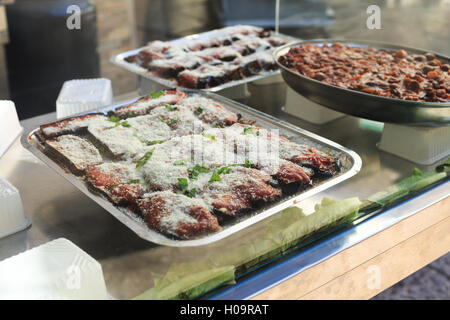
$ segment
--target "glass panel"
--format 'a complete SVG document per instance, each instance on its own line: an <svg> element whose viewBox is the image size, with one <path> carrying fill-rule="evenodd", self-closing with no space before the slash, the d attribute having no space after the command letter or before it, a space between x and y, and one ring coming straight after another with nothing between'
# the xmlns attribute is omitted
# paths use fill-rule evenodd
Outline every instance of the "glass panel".
<svg viewBox="0 0 450 320"><path fill-rule="evenodd" d="M292 207L263 222L218 243L202 248L202 257L194 258L195 254L186 262L172 262L165 273L153 275L154 287L139 295L135 299L187 299L206 298L218 293L221 289L247 278L254 272L258 272L276 262L288 257L344 230L368 218L415 196L448 179L450 175L450 162L439 166L434 170L426 173L414 167L410 176L362 200L356 197L339 200L333 200L326 197L314 205L314 212L307 214L300 207ZM184 253L191 250L186 248Z"/></svg>
<svg viewBox="0 0 450 320"><path fill-rule="evenodd" d="M404 1L394 0L364 0L360 1L338 0L280 0L280 32L288 34L304 39L319 39L323 38L342 39L359 39L380 41L427 49L448 55L450 51L448 39L450 28L448 17L450 10L450 3L446 1L408 0ZM374 15L373 5L380 9L380 29L367 27L374 21L369 18Z"/></svg>
<svg viewBox="0 0 450 320"><path fill-rule="evenodd" d="M375 215L449 179L449 165L419 166L408 161L381 151L376 147L384 124L347 116L321 126L309 123L282 112L287 86L282 82L266 84L260 82L247 86L252 96L244 102L250 106L343 145L357 152L363 160L363 168L356 176L238 233L211 245L189 248L179 248L159 246L142 240L68 183L32 157L17 144L0 161L0 176L7 178L21 191L27 215L33 222L32 229L0 240L0 260L58 237L66 237L78 245L101 263L109 292L113 297L123 299L207 298L286 258L301 252ZM275 28L276 0L224 0L220 1L192 0L135 0L49 1L30 6L31 1L18 1L6 9L10 27L8 38L0 27L0 99L15 99L22 119L39 114L46 115L24 121L23 126L30 129L54 119L54 103L63 81L72 79L103 76L112 79L115 95L131 92L132 97L138 96L136 76L111 64L109 60L112 55L140 47L150 40L166 40L239 23ZM279 17L280 32L304 39L332 38L376 40L419 47L449 55L450 1L322 0L279 0ZM80 5L82 17L82 32L69 31L65 28L67 3ZM368 8L371 4L381 8L381 29L367 28ZM42 25L44 15L49 22L52 11L57 25L64 28L51 26L56 35L40 31L35 25ZM40 45L16 46L23 34L33 35ZM3 45L9 41L9 55ZM39 56L34 54L36 48L43 54ZM18 3L27 2L28 8Z"/></svg>

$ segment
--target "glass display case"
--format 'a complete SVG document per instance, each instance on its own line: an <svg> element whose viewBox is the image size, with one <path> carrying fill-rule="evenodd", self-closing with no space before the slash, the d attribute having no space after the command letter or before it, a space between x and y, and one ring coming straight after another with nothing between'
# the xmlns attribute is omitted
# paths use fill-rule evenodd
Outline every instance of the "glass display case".
<svg viewBox="0 0 450 320"><path fill-rule="evenodd" d="M443 236L441 243L413 263L404 258L405 270L410 273L447 252L449 248L448 229L450 177L450 102L443 102L443 122L433 127L413 127L414 141L407 140L404 134L411 126L379 122L330 109L288 85L279 69L265 75L264 70L248 81L242 81L225 89L197 88L226 105L230 103L274 125L281 124L298 128L354 152L357 165L354 174L277 212L217 241L197 246L172 246L153 243L140 237L67 179L29 152L28 134L41 125L56 121L56 96L65 80L102 77L111 79L116 106L134 102L138 97L170 87L149 77L146 70L127 68L129 53L137 54L150 41L158 40L176 43L181 38L188 45L195 42L199 33L241 24L271 29L273 34L287 36L287 42L318 39L379 41L438 53L449 59L450 5L449 1L348 1L344 0L216 1L161 1L151 0L117 1L114 5L109 1L95 0L81 6L87 20L81 20L81 32L78 39L63 36L64 41L57 39L62 32L68 32L65 25L48 27L54 36L44 35L46 46L38 50L50 58L53 50L49 43L63 43L68 47L82 45L81 54L61 55L63 64L75 62L87 68L65 73L51 69L54 76L30 67L41 87L51 88L55 103L42 102L43 91L12 85L10 96L0 96L4 100L29 94L31 100L15 100L25 133L0 159L0 176L11 182L21 193L25 213L32 223L30 228L0 240L0 261L54 239L67 238L100 263L108 292L112 299L296 299L302 297L370 297L405 277L401 270L403 264L394 257L411 254L407 241L433 227L440 228L435 237ZM371 263L387 269L391 265L395 280L374 289L350 282L364 282L367 266L358 273L351 274L358 266ZM20 40L13 37L7 51L6 65L10 80L19 78ZM328 283L336 285L340 276L344 288L357 288L344 292L313 292ZM6 10L13 26L20 18L15 16L25 1L17 1ZM401 250L400 243L406 244L403 250L385 257L386 265L373 259L391 250ZM396 150L412 148L416 145L429 146L406 156ZM38 8L30 4L26 11L34 12ZM438 240L430 234L428 241L432 244ZM42 61L35 57L28 62ZM62 18L71 16L63 11ZM106 113L110 108L99 110Z"/></svg>

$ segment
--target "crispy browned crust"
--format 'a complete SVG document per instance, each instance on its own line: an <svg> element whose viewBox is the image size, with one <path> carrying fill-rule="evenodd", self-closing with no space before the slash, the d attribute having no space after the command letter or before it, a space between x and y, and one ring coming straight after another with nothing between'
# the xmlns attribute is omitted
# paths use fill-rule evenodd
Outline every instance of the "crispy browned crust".
<svg viewBox="0 0 450 320"><path fill-rule="evenodd" d="M175 235L182 239L190 239L212 231L216 231L221 229L215 216L205 207L186 203L186 206L181 210L185 210L185 214L196 220L194 222L178 221L174 227L170 229L163 223L163 219L167 216L171 214L174 209L167 204L167 199L160 193L153 193L149 197L139 200L138 205L144 220L149 227L157 230L163 233ZM173 197L185 198L187 202L189 198L182 195L172 193ZM175 209L180 210L180 208Z"/></svg>
<svg viewBox="0 0 450 320"><path fill-rule="evenodd" d="M134 209L136 209L135 205L145 189L138 183L130 183L127 181L120 178L119 175L109 174L105 174L97 165L86 169L86 181L89 189L94 192L104 196L116 205L125 207L130 206Z"/></svg>
<svg viewBox="0 0 450 320"><path fill-rule="evenodd" d="M270 176L256 169L244 168L237 168L238 170L228 174L223 175L221 179L227 183L225 191L221 186L219 190L214 183L208 185L206 191L213 195L204 194L203 199L213 207L216 211L229 216L233 216L253 208L258 203L265 203L272 202L280 198L282 194L281 190L273 187L269 184L270 180Z"/></svg>

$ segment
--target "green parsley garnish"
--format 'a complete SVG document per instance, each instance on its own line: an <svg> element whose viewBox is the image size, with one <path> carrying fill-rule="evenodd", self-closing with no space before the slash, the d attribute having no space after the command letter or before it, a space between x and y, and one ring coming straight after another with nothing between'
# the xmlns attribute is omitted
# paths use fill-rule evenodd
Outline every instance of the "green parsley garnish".
<svg viewBox="0 0 450 320"><path fill-rule="evenodd" d="M221 181L221 179L219 174L215 169L209 181L210 183L216 181Z"/></svg>
<svg viewBox="0 0 450 320"><path fill-rule="evenodd" d="M185 195L191 198L195 196L196 192L196 188L188 189L188 180L185 178L178 178L178 186L179 190L183 192Z"/></svg>
<svg viewBox="0 0 450 320"><path fill-rule="evenodd" d="M227 167L223 167L219 169L218 168L218 173L221 174L227 174L231 172L232 171L231 168Z"/></svg>
<svg viewBox="0 0 450 320"><path fill-rule="evenodd" d="M179 166L180 165L184 165L186 163L185 160L178 160L176 161L172 164Z"/></svg>
<svg viewBox="0 0 450 320"><path fill-rule="evenodd" d="M209 173L210 171L210 170L206 168L201 165L197 164L192 168L188 168L187 170L189 173L189 178L192 180L196 180L198 177L200 173Z"/></svg>
<svg viewBox="0 0 450 320"><path fill-rule="evenodd" d="M162 90L158 92L151 91L150 94L153 99L156 99L162 96L163 94L164 96L164 90Z"/></svg>
<svg viewBox="0 0 450 320"><path fill-rule="evenodd" d="M133 133L134 136L139 139L142 143L146 144L148 142L146 140L141 137L136 133Z"/></svg>
<svg viewBox="0 0 450 320"><path fill-rule="evenodd" d="M105 129L110 129L118 127L120 125L124 126L125 127L131 127L131 126L127 120L120 121L120 119L114 116L112 116L107 120L114 123L114 126L108 127Z"/></svg>
<svg viewBox="0 0 450 320"><path fill-rule="evenodd" d="M179 121L181 120L178 118L172 118L174 119L169 119L166 123L170 126L174 125L175 124Z"/></svg>
<svg viewBox="0 0 450 320"><path fill-rule="evenodd" d="M130 112L127 116L127 118L133 118L138 116L139 115L134 112Z"/></svg>
<svg viewBox="0 0 450 320"><path fill-rule="evenodd" d="M145 155L138 160L136 165L136 169L138 169L145 165L145 164L151 157L155 149L153 149L150 151L145 153Z"/></svg>
<svg viewBox="0 0 450 320"><path fill-rule="evenodd" d="M188 180L185 178L178 178L178 186L181 192L182 191L187 191L188 187Z"/></svg>
<svg viewBox="0 0 450 320"><path fill-rule="evenodd" d="M167 124L169 126L171 126L175 124L179 121L181 120L179 118L175 118L167 120L165 120L160 116L159 115L158 119L163 122Z"/></svg>
<svg viewBox="0 0 450 320"><path fill-rule="evenodd" d="M196 194L196 188L192 188L186 195L191 198L195 196Z"/></svg>
<svg viewBox="0 0 450 320"><path fill-rule="evenodd" d="M197 115L199 115L203 112L203 108L202 107L198 107L195 111L194 113Z"/></svg>
<svg viewBox="0 0 450 320"><path fill-rule="evenodd" d="M133 133L133 135L137 138L143 143L149 146L157 144L160 144L165 142L165 140L156 140L150 141L146 140L141 137L136 133Z"/></svg>
<svg viewBox="0 0 450 320"><path fill-rule="evenodd" d="M130 184L140 184L141 183L140 179L136 179L132 180L129 182L127 183Z"/></svg>
<svg viewBox="0 0 450 320"><path fill-rule="evenodd" d="M177 110L177 107L171 106L173 105L165 104L165 108L169 111L173 111Z"/></svg>
<svg viewBox="0 0 450 320"><path fill-rule="evenodd" d="M246 159L245 162L245 167L247 168L251 168L251 162L250 161Z"/></svg>
<svg viewBox="0 0 450 320"><path fill-rule="evenodd" d="M120 119L113 115L108 119L108 121L113 122L115 123L120 122Z"/></svg>
<svg viewBox="0 0 450 320"><path fill-rule="evenodd" d="M209 138L215 141L216 141L216 140L215 136L209 134L201 133L202 136Z"/></svg>
<svg viewBox="0 0 450 320"><path fill-rule="evenodd" d="M260 132L259 134L259 131L257 131L255 132L252 127L248 127L244 128L244 130L242 134L244 135L249 134L253 134L259 136Z"/></svg>
<svg viewBox="0 0 450 320"><path fill-rule="evenodd" d="M146 141L145 143L149 146L157 144L160 144L165 142L165 140L155 140L151 141Z"/></svg>
<svg viewBox="0 0 450 320"><path fill-rule="evenodd" d="M216 181L221 181L220 175L223 174L228 174L232 171L230 167L226 166L224 167L223 167L213 171L213 173L209 181L210 183Z"/></svg>

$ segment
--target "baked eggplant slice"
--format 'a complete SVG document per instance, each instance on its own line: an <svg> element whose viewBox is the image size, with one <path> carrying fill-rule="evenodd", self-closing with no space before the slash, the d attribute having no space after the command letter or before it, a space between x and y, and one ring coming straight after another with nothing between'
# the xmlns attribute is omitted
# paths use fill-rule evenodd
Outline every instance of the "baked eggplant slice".
<svg viewBox="0 0 450 320"><path fill-rule="evenodd" d="M68 134L60 136L45 142L45 151L47 155L67 168L74 174L79 176L84 174L85 171L88 167L97 165L102 163L103 161L102 157L98 149L88 141L78 136Z"/></svg>

